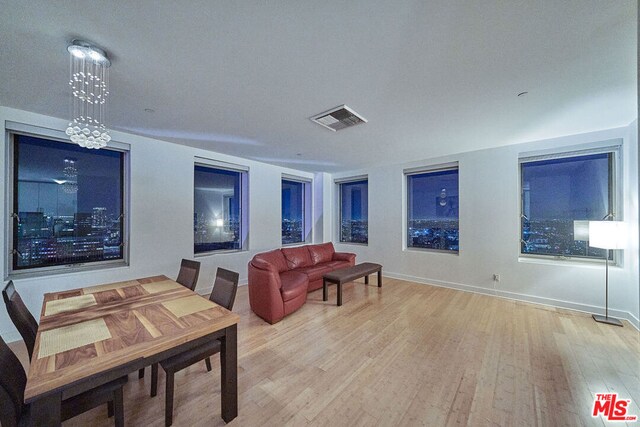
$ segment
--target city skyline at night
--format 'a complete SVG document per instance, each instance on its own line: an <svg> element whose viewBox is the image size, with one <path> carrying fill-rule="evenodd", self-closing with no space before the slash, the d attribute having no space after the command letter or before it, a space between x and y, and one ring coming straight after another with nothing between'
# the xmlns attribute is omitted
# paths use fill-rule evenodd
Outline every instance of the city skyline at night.
<svg viewBox="0 0 640 427"><path fill-rule="evenodd" d="M19 135L16 139L15 148L18 154L15 171L18 184L14 202L14 209L17 215L14 236L14 269L20 269L110 260L123 258L123 187L122 183L123 169L122 152L109 150L89 151L72 144Z"/></svg>

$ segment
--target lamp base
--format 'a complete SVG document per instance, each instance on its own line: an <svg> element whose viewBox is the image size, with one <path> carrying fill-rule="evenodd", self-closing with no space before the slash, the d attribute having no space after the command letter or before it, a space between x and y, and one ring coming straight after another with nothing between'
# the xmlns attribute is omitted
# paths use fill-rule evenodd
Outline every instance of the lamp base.
<svg viewBox="0 0 640 427"><path fill-rule="evenodd" d="M596 314L592 315L593 319L597 322L604 323L617 326L623 327L623 325L621 321L615 318L603 316L601 315L594 315Z"/></svg>

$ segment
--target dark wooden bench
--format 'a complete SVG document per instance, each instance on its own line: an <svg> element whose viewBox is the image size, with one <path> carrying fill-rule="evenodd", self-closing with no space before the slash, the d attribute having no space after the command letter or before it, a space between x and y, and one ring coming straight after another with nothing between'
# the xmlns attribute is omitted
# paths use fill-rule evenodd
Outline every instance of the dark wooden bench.
<svg viewBox="0 0 640 427"><path fill-rule="evenodd" d="M323 301L328 301L328 284L333 283L337 285L337 306L342 306L342 284L356 280L363 277L365 278L365 284L369 284L369 275L377 272L378 276L378 287L382 287L382 265L374 263L370 263L366 262L350 267L336 270L323 275Z"/></svg>

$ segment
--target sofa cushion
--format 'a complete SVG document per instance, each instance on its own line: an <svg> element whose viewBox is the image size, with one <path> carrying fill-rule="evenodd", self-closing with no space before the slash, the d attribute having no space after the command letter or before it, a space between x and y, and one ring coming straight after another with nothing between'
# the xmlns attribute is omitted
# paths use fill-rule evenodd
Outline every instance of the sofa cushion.
<svg viewBox="0 0 640 427"><path fill-rule="evenodd" d="M282 295L283 301L288 301L308 292L307 291L309 281L306 275L296 271L287 271L289 272L284 272L280 275L281 283L281 288L280 290Z"/></svg>
<svg viewBox="0 0 640 427"><path fill-rule="evenodd" d="M309 245L308 249L314 265L331 261L333 257L335 250L333 244L330 242L327 243L314 245Z"/></svg>
<svg viewBox="0 0 640 427"><path fill-rule="evenodd" d="M253 259L258 262L253 264L258 268L263 267L265 263L274 266L277 271L281 273L289 270L289 266L285 257L280 249L276 249L268 252L260 253L255 255Z"/></svg>
<svg viewBox="0 0 640 427"><path fill-rule="evenodd" d="M327 265L327 263L322 264L303 268L295 270L301 273L303 273L307 275L310 282L321 279L324 274L332 271L334 269Z"/></svg>
<svg viewBox="0 0 640 427"><path fill-rule="evenodd" d="M302 247L284 248L281 250L283 254L287 261L289 269L291 270L299 268L311 266L312 262L307 246L300 246Z"/></svg>
<svg viewBox="0 0 640 427"><path fill-rule="evenodd" d="M351 266L351 264L347 261L330 261L332 262L325 263L322 265L329 268L333 271L342 268L346 268Z"/></svg>

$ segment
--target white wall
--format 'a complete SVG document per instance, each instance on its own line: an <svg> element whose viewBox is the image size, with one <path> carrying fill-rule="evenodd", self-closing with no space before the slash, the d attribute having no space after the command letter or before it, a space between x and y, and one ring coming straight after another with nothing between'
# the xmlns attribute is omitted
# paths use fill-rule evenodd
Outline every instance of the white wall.
<svg viewBox="0 0 640 427"><path fill-rule="evenodd" d="M359 261L366 260L383 263L385 275L421 282L593 312L603 312L605 280L603 265L547 260L519 259L519 217L518 154L549 149L558 149L617 138L623 138L622 162L623 172L623 204L624 218L630 227L631 247L623 253L623 266L610 268L610 305L612 315L626 318L638 325L638 304L639 296L638 273L638 163L637 121L628 127L465 153L428 160L428 153L416 153L416 158L423 157L427 160L334 174L333 179L369 174L369 245L336 244L337 250L357 252ZM405 192L403 170L415 167L449 163L459 161L460 253L456 254L403 249ZM338 219L337 187L332 185L332 235L334 241L338 241ZM499 283L493 283L493 273L502 275Z"/></svg>
<svg viewBox="0 0 640 427"><path fill-rule="evenodd" d="M281 177L283 173L314 179L313 174L147 138L113 131L113 139L130 145L130 200L130 265L126 267L18 279L13 281L29 309L38 317L44 293L161 274L176 278L181 258L194 259L193 246L193 197L194 156L199 156L249 167L249 251L196 257L202 264L197 290L204 293L211 290L216 268L220 266L240 272L241 283L246 283L248 262L255 253L281 246ZM54 129L65 129L66 121L18 110L0 107L0 122L4 126L7 121ZM5 311L0 309L0 334L8 343L20 338ZM6 152L7 140L4 136L4 145L0 153L0 169L6 170ZM4 231L0 236L0 246L4 254L7 247ZM322 198L314 197L315 209L322 211ZM2 172L2 199L6 200L5 174ZM0 218L1 224L6 224L6 212L1 208ZM3 263L3 278L7 278L6 268ZM322 236L322 227L314 235Z"/></svg>

